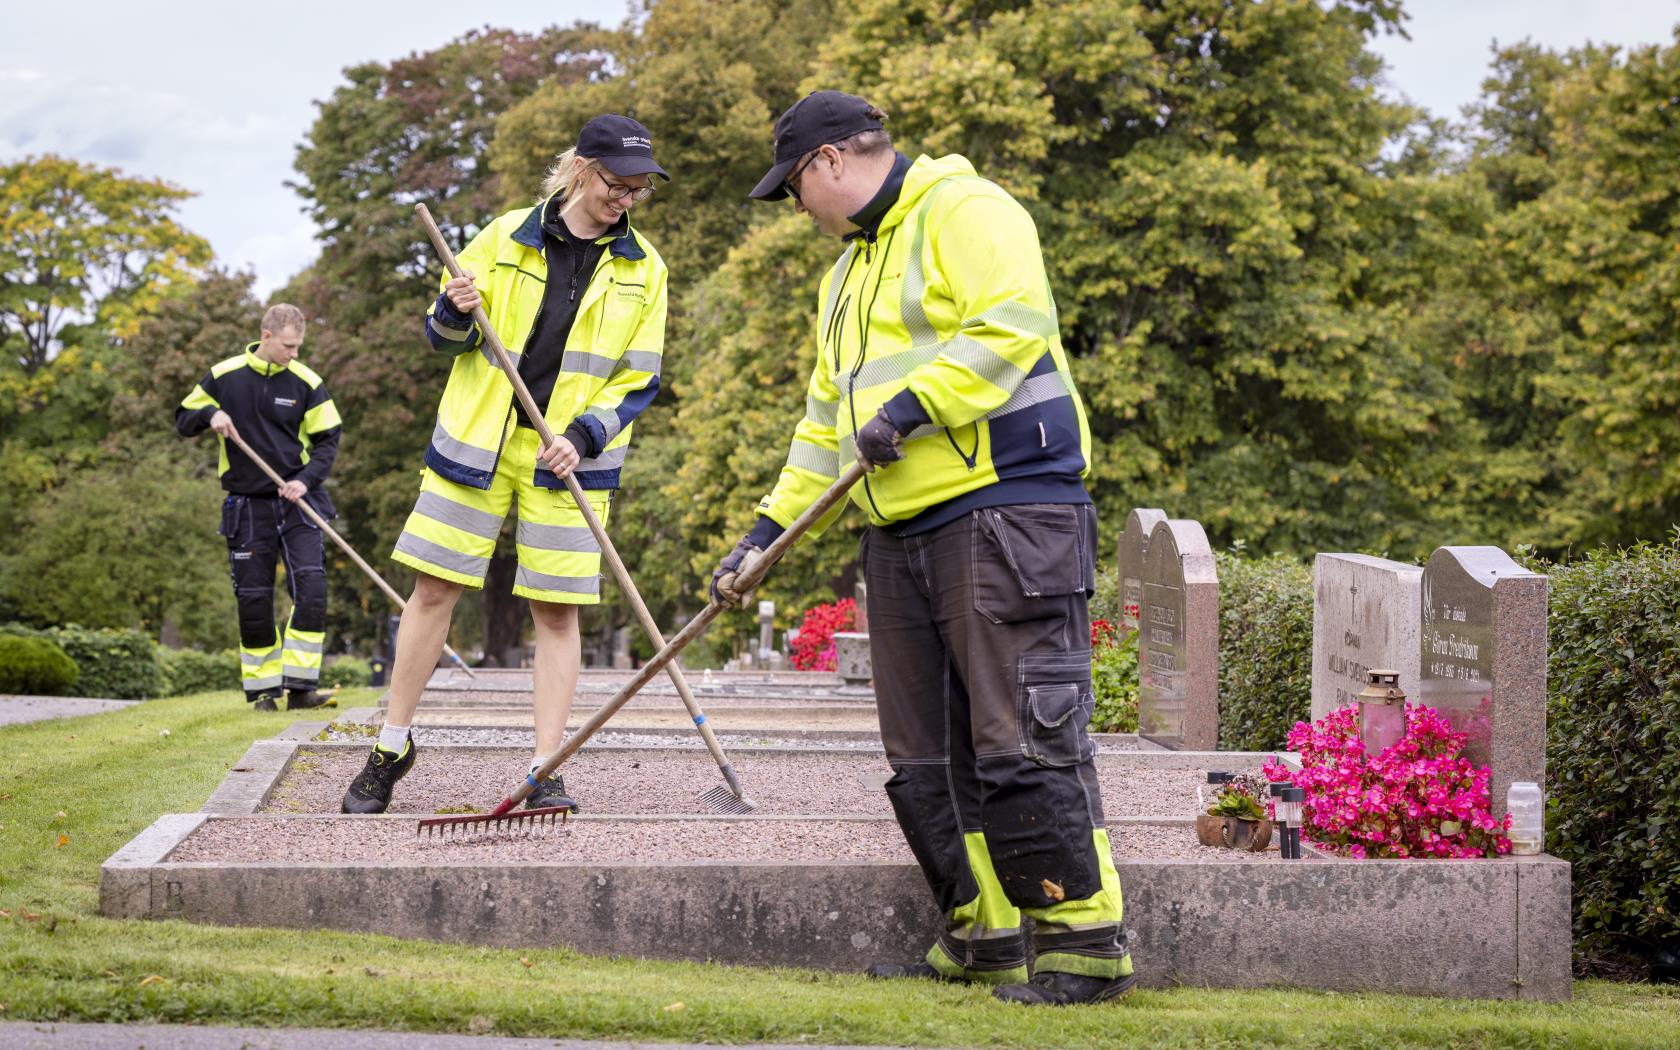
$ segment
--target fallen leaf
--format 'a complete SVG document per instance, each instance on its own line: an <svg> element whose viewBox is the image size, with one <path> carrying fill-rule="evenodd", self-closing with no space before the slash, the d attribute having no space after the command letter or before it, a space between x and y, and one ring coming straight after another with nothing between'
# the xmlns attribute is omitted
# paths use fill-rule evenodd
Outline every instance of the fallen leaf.
<svg viewBox="0 0 1680 1050"><path fill-rule="evenodd" d="M686 1009L685 1004L680 1001L676 1001L662 1008L664 1012L678 1012Z"/></svg>
<svg viewBox="0 0 1680 1050"><path fill-rule="evenodd" d="M55 818L63 818L67 817L66 811L60 810L55 813Z"/></svg>
<svg viewBox="0 0 1680 1050"><path fill-rule="evenodd" d="M0 909L0 918L10 918L13 914L11 910L7 909Z"/></svg>
<svg viewBox="0 0 1680 1050"><path fill-rule="evenodd" d="M60 834L57 839L55 848L61 848L69 842L68 835Z"/></svg>
<svg viewBox="0 0 1680 1050"><path fill-rule="evenodd" d="M157 983L162 983L165 979L159 975L153 974L144 978L139 982L139 986L142 987Z"/></svg>
<svg viewBox="0 0 1680 1050"><path fill-rule="evenodd" d="M25 921L33 922L39 919L40 915L36 913L25 911L22 916Z"/></svg>
<svg viewBox="0 0 1680 1050"><path fill-rule="evenodd" d="M524 966L527 968L533 967L533 963L527 957L521 957L519 961Z"/></svg>
<svg viewBox="0 0 1680 1050"><path fill-rule="evenodd" d="M119 974L113 970L107 969L104 973L104 975L110 978L119 978Z"/></svg>
<svg viewBox="0 0 1680 1050"><path fill-rule="evenodd" d="M1065 891L1061 885L1048 879L1043 879L1041 882L1041 887L1045 895L1058 902L1065 900Z"/></svg>

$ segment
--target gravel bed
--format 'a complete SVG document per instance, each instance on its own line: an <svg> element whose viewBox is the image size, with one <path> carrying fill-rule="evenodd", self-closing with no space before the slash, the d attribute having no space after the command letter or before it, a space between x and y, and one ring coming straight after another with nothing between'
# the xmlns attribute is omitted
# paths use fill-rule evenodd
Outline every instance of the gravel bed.
<svg viewBox="0 0 1680 1050"><path fill-rule="evenodd" d="M813 705L808 711L783 707L703 708L715 731L822 730L878 732L878 720L873 706L844 708ZM533 721L530 705L523 707L478 707L454 708L421 706L415 714L415 725L526 727ZM692 728L692 719L680 706L673 704L662 708L629 706L617 712L608 723L608 729ZM590 718L599 708L581 705L573 709L569 720L575 728ZM376 708L367 717L368 724L382 725L384 715Z"/></svg>
<svg viewBox="0 0 1680 1050"><path fill-rule="evenodd" d="M418 724L411 729L416 742L422 746L472 745L531 748L534 741L534 730L503 726L431 726ZM722 733L716 736L726 753L738 748L805 748L810 749L880 751L879 738L850 740L803 736L738 734ZM602 729L584 747L604 746L688 749L703 748L704 744L695 732L654 733ZM370 737L363 731L330 727L321 741L337 743L366 741Z"/></svg>
<svg viewBox="0 0 1680 1050"><path fill-rule="evenodd" d="M744 749L729 756L749 797L764 815L839 814L888 818L892 813L883 786L891 771L882 755L840 751L797 753ZM585 749L573 756L563 768L569 790L585 813L632 815L690 814L707 812L696 796L722 782L712 758L704 750L667 748L636 751ZM528 769L531 753L526 749L468 751L436 747L421 752L413 769L395 790L391 812L429 815L466 806L488 809L507 794ZM1188 758L1183 765L1137 765L1125 754L1099 755L1096 766L1108 816L1190 816L1195 812L1196 786L1205 782L1205 763ZM344 789L366 761L361 748L303 748L272 794L263 810L284 813L338 813Z"/></svg>
<svg viewBox="0 0 1680 1050"><path fill-rule="evenodd" d="M914 862L896 824L889 820L836 822L773 820L638 821L576 820L538 837L506 837L471 841L418 838L414 821L378 819L287 819L258 817L211 819L170 854L167 862L208 862L376 865L469 865L512 862L665 864L703 862L782 862L827 863L861 861ZM1110 825L1110 838L1116 860L1164 860L1280 862L1276 851L1254 854L1199 846L1190 825Z"/></svg>

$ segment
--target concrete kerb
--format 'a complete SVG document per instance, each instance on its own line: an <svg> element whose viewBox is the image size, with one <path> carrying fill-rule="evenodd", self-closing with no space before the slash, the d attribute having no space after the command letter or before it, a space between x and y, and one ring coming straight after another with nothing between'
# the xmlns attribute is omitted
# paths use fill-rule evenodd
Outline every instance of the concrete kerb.
<svg viewBox="0 0 1680 1050"><path fill-rule="evenodd" d="M730 963L854 970L878 961L914 957L938 920L917 866L896 861L619 863L395 864L173 863L167 855L208 820L330 820L331 816L221 817L193 814L163 817L102 868L101 907L106 915L306 929L329 928L501 947L567 946L589 953ZM1252 860L1237 854L1215 861L1120 860L1132 946L1144 986L1262 987L1285 986L1475 998L1561 1000L1570 997L1569 866L1547 856L1481 861Z"/></svg>

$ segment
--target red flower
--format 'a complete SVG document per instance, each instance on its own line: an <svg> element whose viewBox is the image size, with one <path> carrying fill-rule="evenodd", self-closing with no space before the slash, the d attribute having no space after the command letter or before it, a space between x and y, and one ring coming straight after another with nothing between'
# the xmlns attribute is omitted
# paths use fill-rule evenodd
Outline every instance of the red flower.
<svg viewBox="0 0 1680 1050"><path fill-rule="evenodd" d="M851 631L855 623L855 601L849 597L835 602L815 606L804 613L799 631L790 648L792 664L798 670L817 670L834 671L837 666L833 636L836 632Z"/></svg>

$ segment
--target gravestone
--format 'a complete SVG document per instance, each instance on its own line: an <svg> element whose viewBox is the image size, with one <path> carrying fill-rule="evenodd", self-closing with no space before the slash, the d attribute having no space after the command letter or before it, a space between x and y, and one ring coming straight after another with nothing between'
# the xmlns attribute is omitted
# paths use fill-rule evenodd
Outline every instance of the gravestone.
<svg viewBox="0 0 1680 1050"><path fill-rule="evenodd" d="M1218 663L1219 601L1215 562L1204 531L1198 522L1187 520L1162 520L1155 525L1148 539L1146 556L1139 579L1140 611L1139 621L1140 735L1152 742L1172 749L1215 750L1218 739Z"/></svg>
<svg viewBox="0 0 1680 1050"><path fill-rule="evenodd" d="M1141 602L1141 580L1150 533L1158 523L1167 520L1163 510L1150 508L1136 508L1128 514L1118 545L1119 610L1116 625L1121 635L1139 630L1139 606Z"/></svg>
<svg viewBox="0 0 1680 1050"><path fill-rule="evenodd" d="M1422 569L1417 566L1365 555L1334 553L1317 555L1314 565L1314 591L1311 690L1311 716L1314 721L1352 702L1366 683L1366 671L1374 667L1399 671L1399 688L1414 697L1420 686L1419 638Z"/></svg>
<svg viewBox="0 0 1680 1050"><path fill-rule="evenodd" d="M1467 734L1466 757L1475 763L1489 765L1493 816L1504 815L1507 789L1514 780L1544 783L1546 720L1548 578L1522 568L1497 546L1439 547L1430 558L1421 579L1420 683L1414 700L1441 711L1457 729Z"/></svg>

